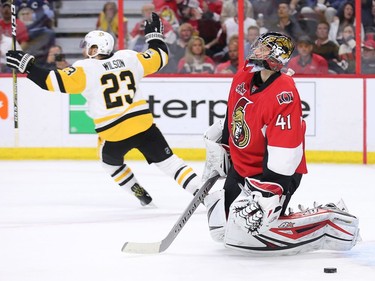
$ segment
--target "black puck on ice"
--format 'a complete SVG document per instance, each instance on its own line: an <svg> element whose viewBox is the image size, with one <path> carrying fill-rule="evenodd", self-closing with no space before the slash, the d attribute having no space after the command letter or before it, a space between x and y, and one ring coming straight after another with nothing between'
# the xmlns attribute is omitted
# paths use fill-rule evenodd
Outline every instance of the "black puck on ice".
<svg viewBox="0 0 375 281"><path fill-rule="evenodd" d="M331 268L324 268L324 273L337 273L337 268L329 267Z"/></svg>

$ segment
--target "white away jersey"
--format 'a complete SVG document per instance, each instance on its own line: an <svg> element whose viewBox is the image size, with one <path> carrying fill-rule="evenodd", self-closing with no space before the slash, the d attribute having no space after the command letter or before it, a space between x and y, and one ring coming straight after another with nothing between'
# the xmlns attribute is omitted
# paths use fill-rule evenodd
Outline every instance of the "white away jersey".
<svg viewBox="0 0 375 281"><path fill-rule="evenodd" d="M147 102L143 97L140 82L143 77L156 72L167 63L168 57L166 53L159 49L159 53L153 49L149 49L143 53L138 53L131 50L125 50L117 51L114 55L109 58L101 60L93 59L86 59L78 61L71 67L56 72L51 71L47 78L46 82L48 90L72 94L81 93L86 99L88 104L90 117L94 120L96 131L102 139L110 141L117 141L125 139L148 129L153 124L153 118Z"/></svg>

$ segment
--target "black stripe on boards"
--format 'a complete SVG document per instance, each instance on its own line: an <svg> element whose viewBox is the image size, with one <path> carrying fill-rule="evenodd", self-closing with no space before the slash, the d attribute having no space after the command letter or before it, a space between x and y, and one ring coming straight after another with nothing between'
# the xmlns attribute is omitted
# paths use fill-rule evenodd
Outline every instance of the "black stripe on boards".
<svg viewBox="0 0 375 281"><path fill-rule="evenodd" d="M146 110L142 110L127 114L118 119L111 123L102 127L98 128L95 129L97 133L102 132L111 128L128 119L138 116L151 113L152 112L148 109L144 109Z"/></svg>
<svg viewBox="0 0 375 281"><path fill-rule="evenodd" d="M58 71L56 70L54 70L55 75L59 86L60 92L65 93L66 93L66 91L61 77Z"/></svg>
<svg viewBox="0 0 375 281"><path fill-rule="evenodd" d="M112 177L114 177L118 174L123 170L125 169L126 165L127 164L124 164L118 168L111 176Z"/></svg>
<svg viewBox="0 0 375 281"><path fill-rule="evenodd" d="M174 180L178 180L177 179L182 170L186 168L188 166L186 165L184 166L181 167L181 168L176 171L174 178Z"/></svg>
<svg viewBox="0 0 375 281"><path fill-rule="evenodd" d="M132 172L131 175L124 180L124 181L118 184L121 186L123 186L127 183L132 179L134 178L134 174Z"/></svg>
<svg viewBox="0 0 375 281"><path fill-rule="evenodd" d="M184 181L182 188L183 187L185 190L188 184L189 184L191 180L195 178L197 176L195 173L193 174Z"/></svg>

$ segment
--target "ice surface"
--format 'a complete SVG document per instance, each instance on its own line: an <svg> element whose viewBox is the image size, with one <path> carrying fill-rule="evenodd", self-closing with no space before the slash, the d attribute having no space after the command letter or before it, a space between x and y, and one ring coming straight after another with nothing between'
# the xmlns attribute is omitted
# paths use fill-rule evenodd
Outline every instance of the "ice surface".
<svg viewBox="0 0 375 281"><path fill-rule="evenodd" d="M163 254L141 255L121 253L121 247L125 241L155 242L164 238L192 198L190 194L180 189L174 181L166 176L154 166L141 161L128 161L140 182L153 197L156 208L142 208L135 198L118 187L104 171L98 161L0 161L0 281L97 281L176 280L180 281L203 280L302 280L306 281L335 280L375 280L375 166L353 165L309 164L309 173L304 178L290 205L295 208L299 203L310 207L315 200L321 203L336 202L342 197L350 211L360 219L361 234L363 241L347 252L320 251L293 256L275 257L254 257L224 248L221 244L213 242L209 236L204 206L199 207L171 246ZM203 162L189 162L200 174L203 168ZM338 272L334 274L323 273L323 267L337 267ZM214 188L221 188L221 181Z"/></svg>

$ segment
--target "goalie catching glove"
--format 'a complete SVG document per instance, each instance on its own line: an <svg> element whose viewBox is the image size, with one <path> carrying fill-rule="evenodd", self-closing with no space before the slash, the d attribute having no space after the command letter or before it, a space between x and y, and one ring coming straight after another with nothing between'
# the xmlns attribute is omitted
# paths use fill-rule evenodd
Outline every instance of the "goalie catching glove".
<svg viewBox="0 0 375 281"><path fill-rule="evenodd" d="M164 42L164 34L163 36L164 31L164 27L162 22L160 18L156 13L152 12L151 20L146 20L144 21L145 31L145 40L147 43L152 40L160 40Z"/></svg>
<svg viewBox="0 0 375 281"><path fill-rule="evenodd" d="M273 227L275 222L278 220L282 209L282 197L283 189L281 185L271 182L264 182L251 178L245 178L245 187L241 186L243 193L246 197L244 199L243 197L233 202L231 208L234 215L234 222L247 232L253 235L261 234Z"/></svg>
<svg viewBox="0 0 375 281"><path fill-rule="evenodd" d="M9 50L6 54L6 62L7 66L13 68L17 70L21 73L25 73L32 64L34 63L35 57L22 51L13 50Z"/></svg>

